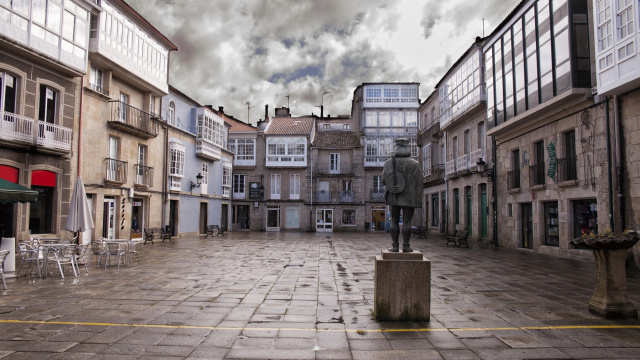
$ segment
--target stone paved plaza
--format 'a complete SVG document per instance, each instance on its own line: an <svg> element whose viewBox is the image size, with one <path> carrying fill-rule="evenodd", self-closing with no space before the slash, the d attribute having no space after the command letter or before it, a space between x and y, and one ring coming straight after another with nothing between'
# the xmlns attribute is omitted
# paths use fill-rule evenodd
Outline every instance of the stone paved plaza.
<svg viewBox="0 0 640 360"><path fill-rule="evenodd" d="M391 242L388 233L284 233L238 232L215 238L183 238L139 246L140 260L126 267L97 268L93 258L87 275L83 267L81 276L67 275L63 281L57 274L45 279L30 276L7 279L8 290L0 293L0 359L484 359L603 359L640 358L640 321L607 321L588 312L587 307L596 280L594 263L558 258L521 250L488 247L472 242L470 249L445 246L444 238L412 239L412 247L425 253L432 262L432 293L430 323L378 323L373 319L374 257ZM640 271L627 271L631 300L640 308Z"/></svg>

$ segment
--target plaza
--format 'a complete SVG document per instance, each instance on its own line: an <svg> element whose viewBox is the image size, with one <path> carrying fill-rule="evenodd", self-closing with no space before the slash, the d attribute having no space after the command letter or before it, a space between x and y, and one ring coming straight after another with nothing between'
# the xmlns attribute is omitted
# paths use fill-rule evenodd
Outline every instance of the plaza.
<svg viewBox="0 0 640 360"><path fill-rule="evenodd" d="M588 312L588 303L595 285L595 263L557 257L522 249L496 248L473 241L470 249L447 246L444 237L413 238L411 246L431 260L431 321L422 323L375 322L373 314L375 256L390 245L389 233L232 232L216 238L188 237L138 246L140 262L134 258L129 266L97 266L92 256L88 274L81 265L81 276L52 276L43 279L30 275L7 279L8 290L0 292L0 359L563 359L640 358L640 326L637 321L608 321ZM636 307L640 306L640 271L627 269L629 296Z"/></svg>

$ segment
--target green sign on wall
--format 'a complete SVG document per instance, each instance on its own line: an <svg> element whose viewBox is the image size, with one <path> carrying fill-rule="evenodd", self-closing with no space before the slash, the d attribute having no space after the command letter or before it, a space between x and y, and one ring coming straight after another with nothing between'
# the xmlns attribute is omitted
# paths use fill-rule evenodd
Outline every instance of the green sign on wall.
<svg viewBox="0 0 640 360"><path fill-rule="evenodd" d="M556 172L557 160L556 155L556 151L554 143L550 143L547 147L548 157L549 158L548 175L551 178L555 178Z"/></svg>

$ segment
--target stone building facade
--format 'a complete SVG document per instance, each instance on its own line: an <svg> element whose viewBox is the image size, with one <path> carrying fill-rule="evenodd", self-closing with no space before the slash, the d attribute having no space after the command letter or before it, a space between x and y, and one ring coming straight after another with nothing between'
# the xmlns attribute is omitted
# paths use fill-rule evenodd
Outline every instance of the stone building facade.
<svg viewBox="0 0 640 360"><path fill-rule="evenodd" d="M78 171L75 158L78 154L79 131L76 120L80 117L81 91L81 77L85 74L89 41L89 19L100 11L92 1L65 0L56 2L48 1L39 4L32 9L29 2L4 2L0 5L3 15L0 21L0 178L39 191L38 202L33 204L0 204L0 229L3 237L15 237L19 240L27 239L31 234L44 234L68 238L70 234L64 231L69 205L70 193ZM50 11L48 21L45 15L48 8Z"/></svg>

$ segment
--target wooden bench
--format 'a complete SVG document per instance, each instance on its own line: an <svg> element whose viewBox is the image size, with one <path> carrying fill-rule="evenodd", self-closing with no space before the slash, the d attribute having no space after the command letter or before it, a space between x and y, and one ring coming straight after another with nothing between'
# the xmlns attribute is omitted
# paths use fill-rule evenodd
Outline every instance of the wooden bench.
<svg viewBox="0 0 640 360"><path fill-rule="evenodd" d="M160 228L160 227L144 229L144 236L145 240L144 243L145 245L147 241L150 241L154 245L153 241L156 236L158 236L163 242L168 239L171 243L172 242L172 238L171 240L172 235L171 228L167 226L166 229Z"/></svg>
<svg viewBox="0 0 640 360"><path fill-rule="evenodd" d="M416 236L419 238L427 238L426 231L426 227L424 226L420 226L412 230L414 237Z"/></svg>
<svg viewBox="0 0 640 360"><path fill-rule="evenodd" d="M209 236L209 235L213 236L214 232L216 232L216 236L223 235L226 231L226 227L221 227L218 225L208 225L206 229L206 234L205 238Z"/></svg>
<svg viewBox="0 0 640 360"><path fill-rule="evenodd" d="M459 234L459 230L455 230L453 234L447 234L445 237L447 241L446 243L447 247L451 242L455 245L453 246L457 246L457 244L456 240Z"/></svg>
<svg viewBox="0 0 640 360"><path fill-rule="evenodd" d="M466 230L457 230L451 235L446 235L447 245L452 242L455 246L460 247L461 245L465 245L468 249L469 247L467 242L468 240L468 231Z"/></svg>

